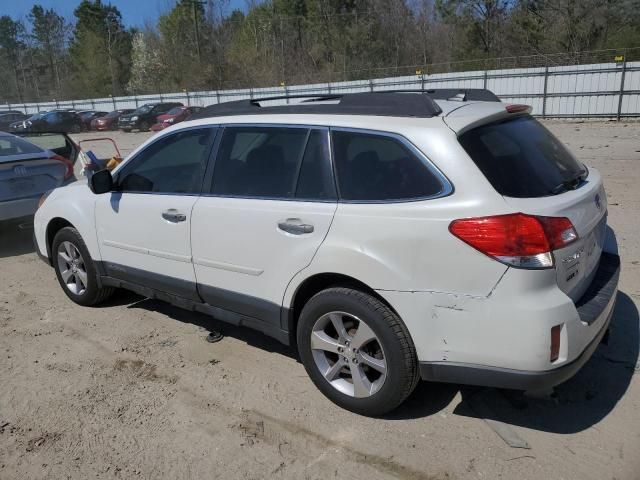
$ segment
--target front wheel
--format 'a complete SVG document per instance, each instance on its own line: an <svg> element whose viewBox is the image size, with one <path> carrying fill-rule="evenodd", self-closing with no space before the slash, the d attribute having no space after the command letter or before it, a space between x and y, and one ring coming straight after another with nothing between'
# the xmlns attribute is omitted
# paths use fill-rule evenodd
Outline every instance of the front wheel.
<svg viewBox="0 0 640 480"><path fill-rule="evenodd" d="M384 303L370 294L347 288L330 288L319 293L310 299L301 312L297 332L297 342L301 359L309 376L322 393L339 406L359 414L374 416L385 414L399 406L415 388L418 380L418 364L415 348L406 327L398 316Z"/></svg>
<svg viewBox="0 0 640 480"><path fill-rule="evenodd" d="M99 287L97 272L94 263L82 238L76 229L71 227L65 227L58 232L54 238L52 246L53 263L57 278L65 294L75 303L85 306L94 306L104 301L113 294L114 288Z"/></svg>
<svg viewBox="0 0 640 480"><path fill-rule="evenodd" d="M149 131L150 127L148 122L144 121L140 124L139 131L141 132L145 132Z"/></svg>

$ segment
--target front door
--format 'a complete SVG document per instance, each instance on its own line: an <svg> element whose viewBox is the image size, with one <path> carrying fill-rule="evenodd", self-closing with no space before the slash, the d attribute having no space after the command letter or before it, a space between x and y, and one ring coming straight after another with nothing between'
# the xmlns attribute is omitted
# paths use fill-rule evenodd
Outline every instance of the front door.
<svg viewBox="0 0 640 480"><path fill-rule="evenodd" d="M99 244L104 267L109 276L194 300L198 299L191 255L190 235L192 210L200 192L203 177L215 130L211 128L193 128L166 135L149 145L124 165L115 175L116 191L100 196L96 204L96 221Z"/></svg>
<svg viewBox="0 0 640 480"><path fill-rule="evenodd" d="M195 204L192 219L192 237L193 259L200 295L209 304L267 322L266 327L279 328L283 295L290 280L309 264L328 232L337 206L336 195L328 152L328 130L314 127L234 127L225 127L216 159L212 184L208 195L204 194Z"/></svg>

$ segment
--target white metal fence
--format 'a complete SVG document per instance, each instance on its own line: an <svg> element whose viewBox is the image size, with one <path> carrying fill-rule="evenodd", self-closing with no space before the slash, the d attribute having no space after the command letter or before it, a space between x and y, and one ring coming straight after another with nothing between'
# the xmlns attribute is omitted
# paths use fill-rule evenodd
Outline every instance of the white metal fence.
<svg viewBox="0 0 640 480"><path fill-rule="evenodd" d="M120 108L135 108L146 103L162 101L167 102L176 101L188 105L204 106L228 101L269 96L315 93L342 93L399 89L442 88L488 88L506 102L532 104L534 115L548 117L586 118L591 117L611 117L615 118L640 117L640 62L623 62L615 63L472 71L382 78L376 79L251 89L168 93L162 94L33 103L16 103L0 105L0 109L19 109L28 113L56 109L92 109L109 111Z"/></svg>

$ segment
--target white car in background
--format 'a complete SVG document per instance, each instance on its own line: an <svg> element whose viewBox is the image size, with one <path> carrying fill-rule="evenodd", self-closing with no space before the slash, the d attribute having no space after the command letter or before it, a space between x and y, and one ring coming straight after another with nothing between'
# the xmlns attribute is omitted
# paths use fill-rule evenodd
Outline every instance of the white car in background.
<svg viewBox="0 0 640 480"><path fill-rule="evenodd" d="M420 379L530 390L546 389L571 377L590 357L607 330L615 302L620 264L613 234L607 226L607 204L600 174L578 162L552 134L530 116L528 106L502 104L487 91L430 91L326 95L284 106L281 99L241 101L208 107L195 119L167 129L138 147L114 172L96 172L88 183L55 189L34 216L37 252L54 267L63 291L76 303L89 306L105 300L117 288L124 288L232 323L251 327L295 347L315 386L336 404L360 414L381 415L402 404Z"/></svg>

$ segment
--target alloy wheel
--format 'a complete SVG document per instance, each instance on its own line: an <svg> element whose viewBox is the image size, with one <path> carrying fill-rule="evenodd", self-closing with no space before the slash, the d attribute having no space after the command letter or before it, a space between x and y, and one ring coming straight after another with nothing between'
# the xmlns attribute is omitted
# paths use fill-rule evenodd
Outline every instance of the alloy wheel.
<svg viewBox="0 0 640 480"><path fill-rule="evenodd" d="M362 398L370 397L380 390L385 381L387 374L387 364L381 342L371 328L361 319L349 313L334 311L321 316L314 324L311 334L311 345L312 353L316 366L327 381L340 392L351 397Z"/></svg>
<svg viewBox="0 0 640 480"><path fill-rule="evenodd" d="M62 279L68 290L75 295L83 295L87 288L87 274L84 260L78 248L72 243L68 241L64 241L59 245L57 254L58 268Z"/></svg>

